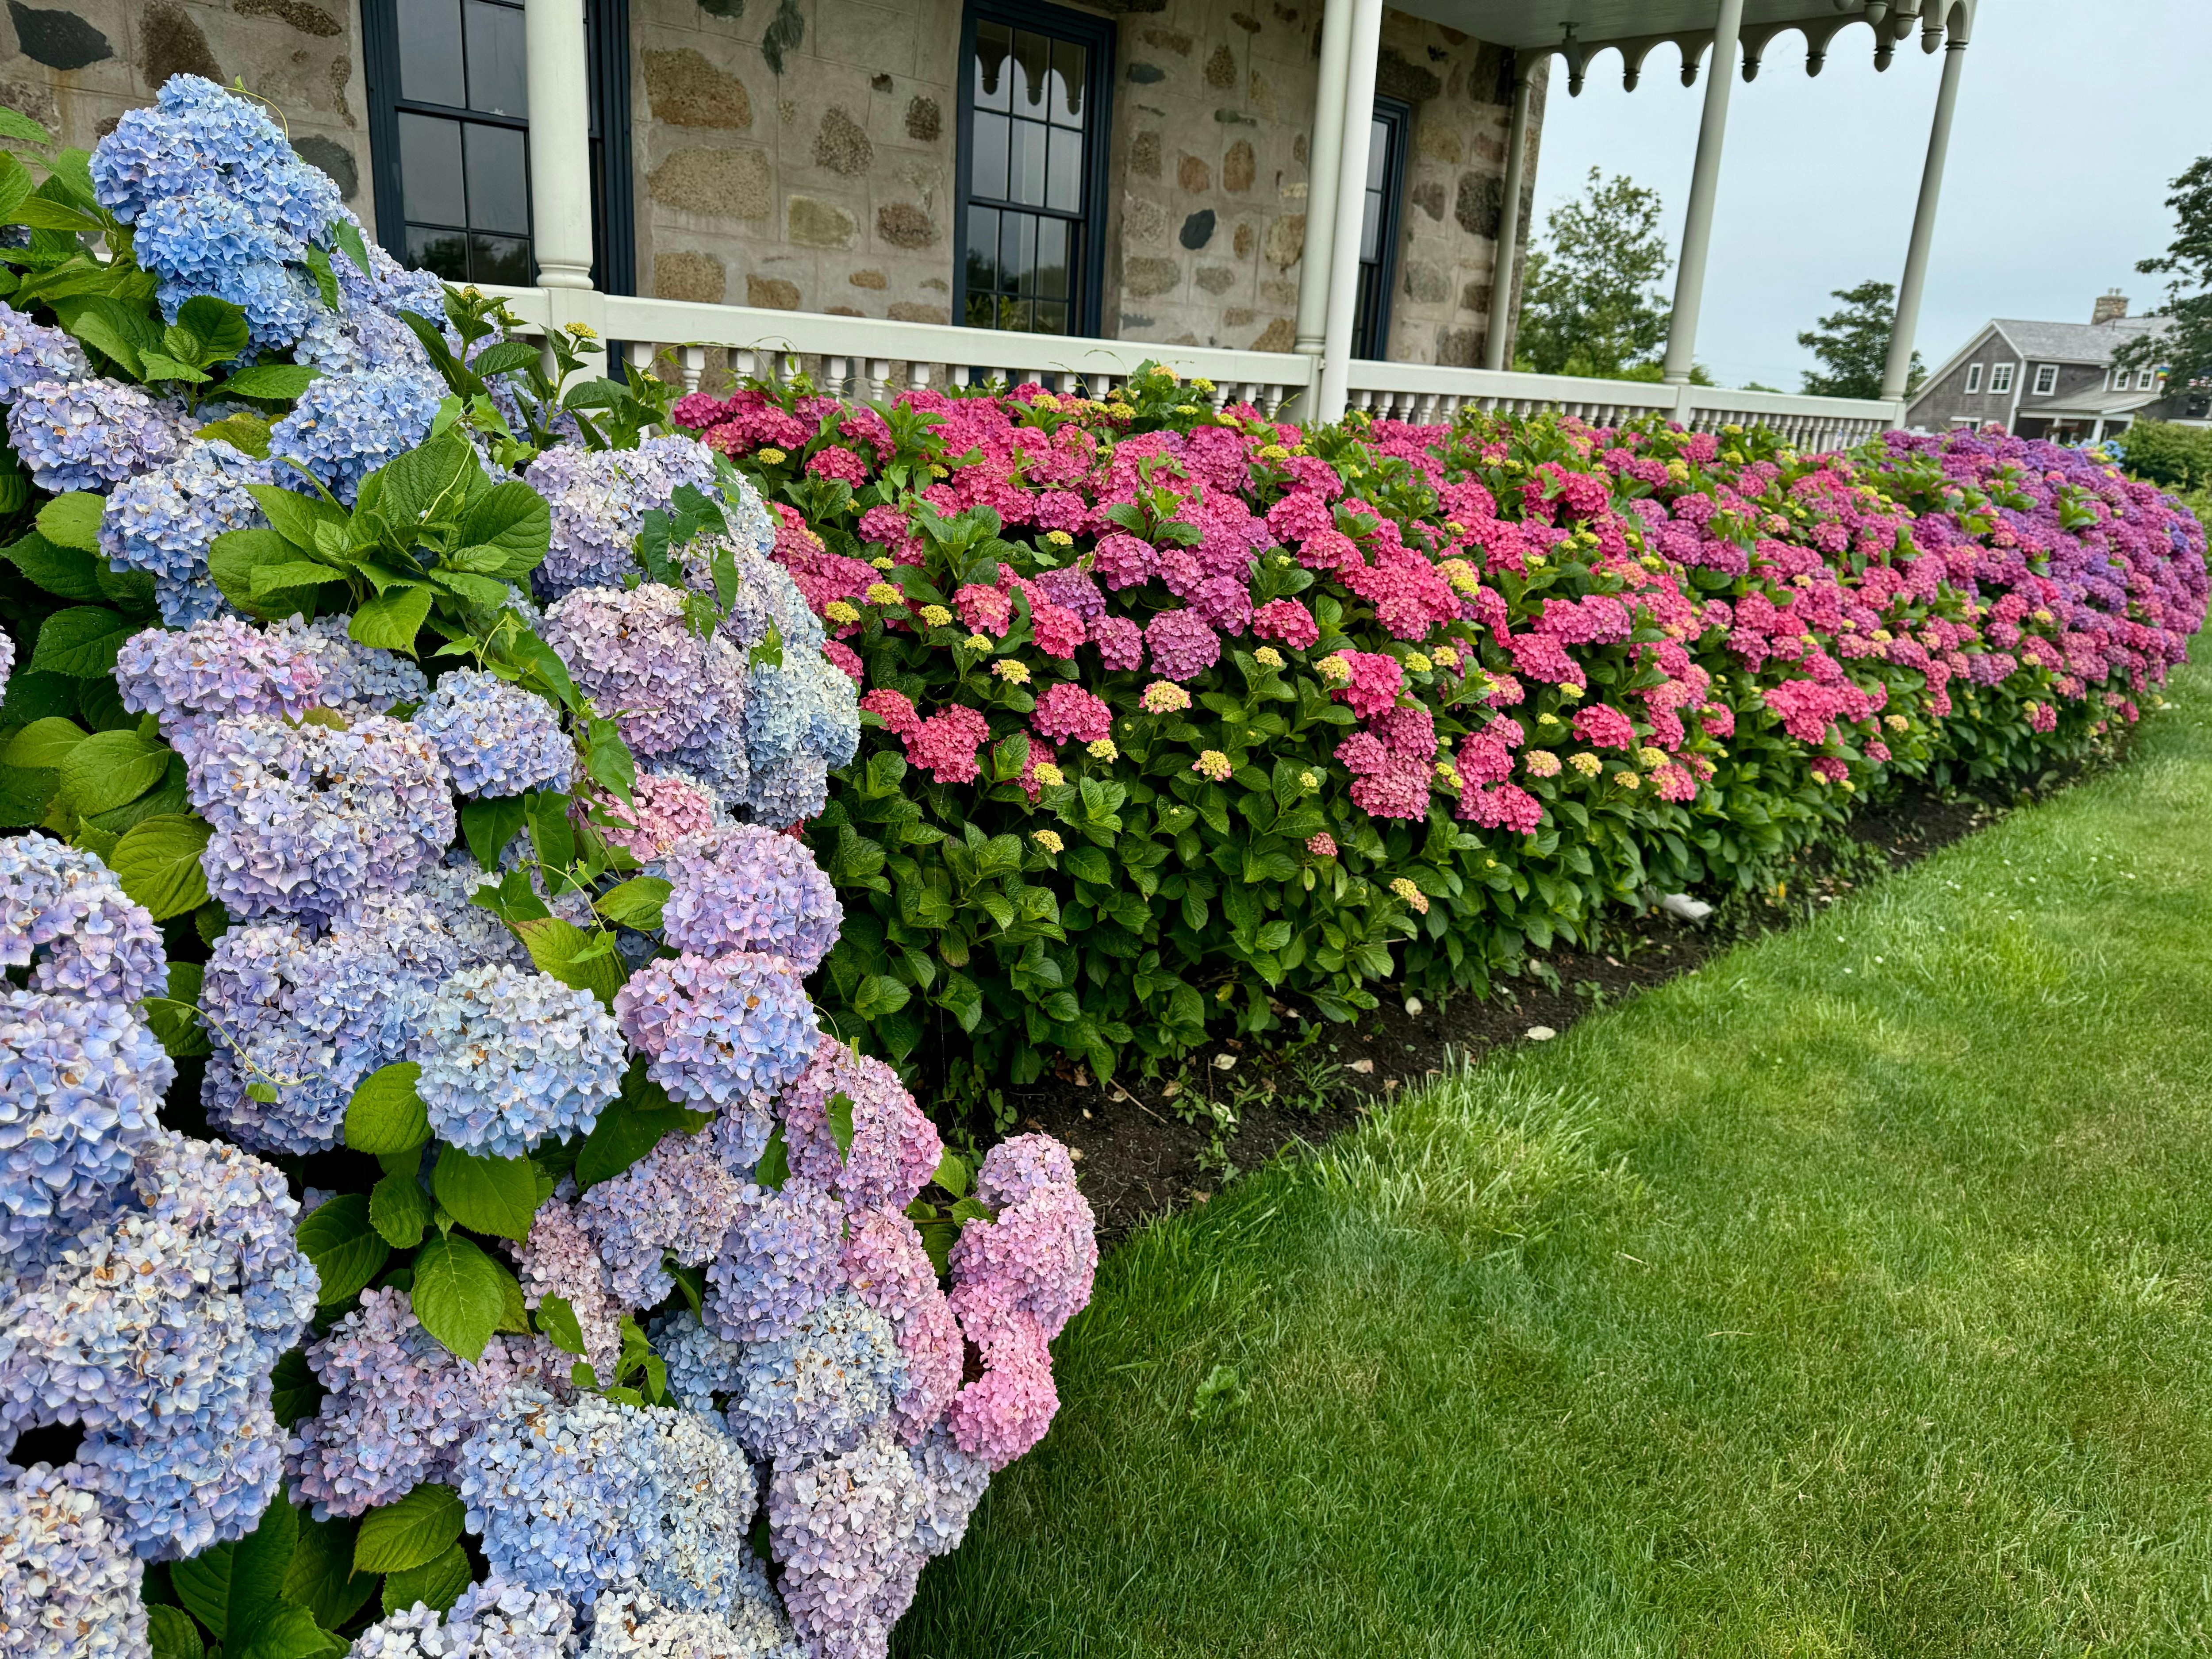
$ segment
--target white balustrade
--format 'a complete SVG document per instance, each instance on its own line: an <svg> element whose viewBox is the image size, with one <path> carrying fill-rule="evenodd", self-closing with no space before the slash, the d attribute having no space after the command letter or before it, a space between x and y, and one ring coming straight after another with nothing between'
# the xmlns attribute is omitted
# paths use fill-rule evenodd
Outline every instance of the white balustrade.
<svg viewBox="0 0 2212 1659"><path fill-rule="evenodd" d="M1212 392L1192 396L1218 410L1240 401L1275 419L1303 419L1313 403L1317 361L1307 355L988 331L933 325L543 289L494 289L527 324L586 323L604 337L626 341L627 361L643 368L669 354L687 393L702 388L709 348L721 350L736 380L761 377L786 384L802 373L822 392L875 404L902 389L961 388L1034 382L1062 395L1102 396L1126 384L1146 360L1164 363L1186 379L1209 379ZM1449 422L1465 410L1526 414L1552 410L1605 428L1656 415L1699 432L1735 424L1767 426L1802 450L1850 447L1901 422L1903 403L1527 374L1457 367L1354 360L1348 365L1347 403L1375 417L1424 424Z"/></svg>

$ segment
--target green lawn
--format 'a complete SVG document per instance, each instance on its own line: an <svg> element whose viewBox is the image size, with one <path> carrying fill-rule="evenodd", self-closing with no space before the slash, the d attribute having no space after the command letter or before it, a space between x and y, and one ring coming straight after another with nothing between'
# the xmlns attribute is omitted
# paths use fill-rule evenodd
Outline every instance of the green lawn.
<svg viewBox="0 0 2212 1659"><path fill-rule="evenodd" d="M2212 672L2185 672L2128 764L1865 890L1813 925L1738 951L1637 1002L1412 1098L1316 1160L1268 1170L1113 1253L1090 1311L1056 1344L1063 1407L1048 1442L997 1481L960 1553L933 1566L899 1643L907 1656L1872 1655L2203 1652L2212 1638ZM1226 1365L1249 1393L1193 1418L1200 1381Z"/></svg>

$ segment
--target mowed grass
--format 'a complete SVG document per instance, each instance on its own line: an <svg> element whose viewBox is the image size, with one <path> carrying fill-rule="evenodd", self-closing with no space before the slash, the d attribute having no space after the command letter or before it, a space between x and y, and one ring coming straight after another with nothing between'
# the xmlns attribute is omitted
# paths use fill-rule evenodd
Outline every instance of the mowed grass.
<svg viewBox="0 0 2212 1659"><path fill-rule="evenodd" d="M1814 923L1728 955L1654 994L1412 1097L1317 1158L1267 1170L1113 1253L1089 1311L1056 1344L1062 1410L1047 1442L997 1480L958 1554L933 1565L896 1646L912 1656L1870 1655L2179 1653L2212 1638L2212 672L2187 671L2126 764L1862 892ZM1225 1365L1249 1394L1194 1416L1201 1381Z"/></svg>

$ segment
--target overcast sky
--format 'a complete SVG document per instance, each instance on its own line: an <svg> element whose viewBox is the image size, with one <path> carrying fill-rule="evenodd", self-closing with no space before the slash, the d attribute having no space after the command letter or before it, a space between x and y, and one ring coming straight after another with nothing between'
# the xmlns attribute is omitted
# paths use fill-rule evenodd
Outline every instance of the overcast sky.
<svg viewBox="0 0 2212 1659"><path fill-rule="evenodd" d="M2212 146L2203 90L2212 65L2212 0L1983 0L1963 75L1917 345L1932 368L1992 315L2087 322L2094 297L2118 285L2141 313L2160 297L2162 280L2136 273L2136 260L2164 252L2173 227L2164 201L2169 180ZM1794 337L1830 307L1829 292L1869 278L1899 279L1942 56L1922 56L1916 33L1882 74L1872 68L1873 33L1860 23L1838 33L1820 76L1805 76L1802 36L1777 37L1754 82L1733 88L1697 356L1725 386L1753 380L1794 392L1812 360ZM1552 207L1579 192L1592 165L1661 191L1668 242L1678 249L1705 85L1685 91L1671 46L1652 52L1636 93L1623 93L1616 54L1595 63L1580 98L1565 96L1564 60L1554 58L1534 195L1538 235Z"/></svg>

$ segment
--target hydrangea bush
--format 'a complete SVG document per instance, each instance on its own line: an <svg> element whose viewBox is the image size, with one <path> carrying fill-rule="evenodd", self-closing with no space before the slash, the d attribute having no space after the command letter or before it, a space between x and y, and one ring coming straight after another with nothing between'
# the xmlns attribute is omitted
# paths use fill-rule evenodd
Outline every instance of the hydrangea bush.
<svg viewBox="0 0 2212 1659"><path fill-rule="evenodd" d="M394 265L251 100L180 76L85 156L0 111L13 237L0 247L0 396L8 420L0 599L0 1651L26 1655L457 1656L880 1656L927 1559L956 1547L993 1474L1037 1443L1054 1409L1048 1343L1087 1298L1097 1252L1065 1150L1036 1135L955 1156L890 1068L824 1030L806 990L844 921L835 886L796 836L860 741L854 668L776 558L773 516L726 457L665 425L669 393L583 374L580 331L554 337L555 377L494 305Z"/></svg>
<svg viewBox="0 0 2212 1659"><path fill-rule="evenodd" d="M863 748L807 832L848 913L821 996L837 1019L912 1068L941 1054L1026 1081L1057 1053L1109 1071L1128 1049L1157 1062L1224 1024L1264 1030L1291 994L1335 1019L1372 1007L1385 981L1425 996L1485 987L1555 940L1585 940L1599 914L1687 888L1738 889L1909 781L1941 787L2027 782L2124 733L2205 619L2205 532L2180 505L2088 453L1984 432L1887 435L1849 453L1802 455L1770 434L1467 413L1449 427L1352 419L1323 431L1278 424L1154 368L1103 402L1047 392L905 392L886 410L853 410L797 380L682 399L673 415L754 480L776 512L775 550L863 687Z"/></svg>

